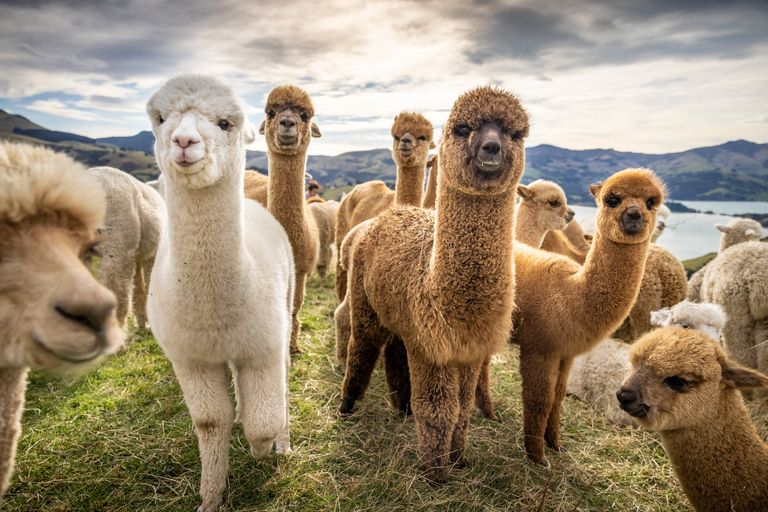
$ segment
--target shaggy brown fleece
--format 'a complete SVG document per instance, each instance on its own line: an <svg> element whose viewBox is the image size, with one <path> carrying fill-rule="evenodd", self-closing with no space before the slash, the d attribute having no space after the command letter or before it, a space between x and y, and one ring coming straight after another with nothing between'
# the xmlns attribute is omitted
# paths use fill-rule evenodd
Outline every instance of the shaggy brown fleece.
<svg viewBox="0 0 768 512"><path fill-rule="evenodd" d="M304 197L304 182L307 153L310 137L321 137L320 131L312 120L314 110L309 95L297 86L277 86L269 95L265 109L267 116L258 131L266 136L269 167L269 178L250 170L245 173L245 197L255 200L265 205L286 231L292 247L296 275L290 347L291 354L301 353L298 344L301 324L298 317L304 298L306 281L317 261L319 244L318 229Z"/></svg>
<svg viewBox="0 0 768 512"><path fill-rule="evenodd" d="M731 361L717 341L706 334L695 330L673 327L652 331L637 341L630 351L633 372L617 394L621 407L647 429L659 432L665 449L683 489L695 510L716 512L723 511L753 512L768 510L768 447L758 436L745 407L739 389L768 388L768 377Z"/></svg>
<svg viewBox="0 0 768 512"><path fill-rule="evenodd" d="M338 255L344 239L351 229L362 222L375 217L387 208L395 204L402 206L420 206L422 197L429 148L434 148L432 123L420 114L403 112L395 117L391 132L393 139L392 155L397 167L396 191L390 191L382 181L377 180L358 185L342 200L337 214L335 238ZM341 303L346 295L347 273L337 260L335 282L337 297Z"/></svg>
<svg viewBox="0 0 768 512"><path fill-rule="evenodd" d="M366 390L381 347L388 343L386 359L403 361L407 352L407 364L387 364L387 379L396 386L410 381L413 390L410 402L416 423L420 454L430 480L444 482L448 463L463 464L469 416L481 363L504 344L510 333L514 294L513 249L515 189L525 167L523 141L529 131L528 116L512 94L485 86L462 95L455 104L444 129L444 137L439 150L441 166L436 211L414 208L394 207L380 214L360 236L351 255L348 295L352 334L350 338L340 414L347 415Z"/></svg>
<svg viewBox="0 0 768 512"><path fill-rule="evenodd" d="M434 209L436 204L437 186L438 167L439 163L437 154L435 154L427 161L427 167L429 170L427 185L425 193L423 198L422 205L423 208Z"/></svg>

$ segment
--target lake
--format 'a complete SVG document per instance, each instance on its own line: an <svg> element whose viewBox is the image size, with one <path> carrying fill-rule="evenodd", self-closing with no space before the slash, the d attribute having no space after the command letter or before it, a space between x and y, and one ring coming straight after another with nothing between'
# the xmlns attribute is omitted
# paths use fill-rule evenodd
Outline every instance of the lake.
<svg viewBox="0 0 768 512"><path fill-rule="evenodd" d="M734 217L731 215L691 213L673 213L664 221L667 227L656 243L665 248L681 261L699 257L711 252L718 252L721 233L713 226L716 224L726 224ZM679 201L687 206L697 209L716 211L726 211L734 213L768 213L768 202L718 202L696 201ZM596 216L597 207L579 206L570 206L576 213L576 220Z"/></svg>

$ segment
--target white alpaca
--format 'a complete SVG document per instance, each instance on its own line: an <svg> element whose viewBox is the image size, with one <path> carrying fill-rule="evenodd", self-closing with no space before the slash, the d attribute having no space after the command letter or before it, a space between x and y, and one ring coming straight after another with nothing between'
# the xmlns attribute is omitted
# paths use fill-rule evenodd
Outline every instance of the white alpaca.
<svg viewBox="0 0 768 512"><path fill-rule="evenodd" d="M284 229L261 205L242 196L246 145L255 140L255 133L232 89L216 78L188 73L171 78L150 98L147 107L156 139L155 156L165 176L165 196L168 212L168 228L158 249L148 305L149 319L157 339L174 368L198 434L202 464L200 512L216 509L226 484L230 433L235 417L229 393L228 364L233 373L238 414L254 458L266 457L274 441L278 454L290 451L287 383L294 275L292 250Z"/></svg>

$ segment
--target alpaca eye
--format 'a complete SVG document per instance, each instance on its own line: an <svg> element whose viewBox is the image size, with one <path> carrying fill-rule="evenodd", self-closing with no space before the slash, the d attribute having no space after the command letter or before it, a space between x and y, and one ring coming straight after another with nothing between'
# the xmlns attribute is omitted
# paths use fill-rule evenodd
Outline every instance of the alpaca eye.
<svg viewBox="0 0 768 512"><path fill-rule="evenodd" d="M93 244L86 248L81 257L82 261L87 264L90 265L92 258L96 257L101 259L102 255L98 248L98 242Z"/></svg>
<svg viewBox="0 0 768 512"><path fill-rule="evenodd" d="M612 208L616 208L617 207L621 204L622 200L621 198L615 195L611 194L605 199L605 203L608 207Z"/></svg>
<svg viewBox="0 0 768 512"><path fill-rule="evenodd" d="M309 119L309 115L306 113L302 113L300 117L301 117L302 122L306 123Z"/></svg>
<svg viewBox="0 0 768 512"><path fill-rule="evenodd" d="M673 376L664 379L663 383L671 389L676 392L680 393L685 392L690 382L681 377L677 376Z"/></svg>
<svg viewBox="0 0 768 512"><path fill-rule="evenodd" d="M400 137L398 136L394 136L394 140L397 141L401 140L400 139Z"/></svg>
<svg viewBox="0 0 768 512"><path fill-rule="evenodd" d="M554 207L558 207L560 203L556 200L548 203L550 206Z"/></svg>
<svg viewBox="0 0 768 512"><path fill-rule="evenodd" d="M159 120L159 124L162 124L164 121L165 120L161 117L163 116L158 116Z"/></svg>
<svg viewBox="0 0 768 512"><path fill-rule="evenodd" d="M687 324L681 324L681 326L683 329L687 329L692 328Z"/></svg>
<svg viewBox="0 0 768 512"><path fill-rule="evenodd" d="M454 128L454 134L461 137L465 137L465 138L470 136L472 130L469 126L465 125L461 125Z"/></svg>
<svg viewBox="0 0 768 512"><path fill-rule="evenodd" d="M422 141L426 141L426 137L424 136L420 136L418 139Z"/></svg>
<svg viewBox="0 0 768 512"><path fill-rule="evenodd" d="M651 198L646 201L646 205L649 210L653 209L656 203L656 198Z"/></svg>
<svg viewBox="0 0 768 512"><path fill-rule="evenodd" d="M518 131L514 133L513 132L512 139L515 140L521 140L523 137L523 133L522 131Z"/></svg>
<svg viewBox="0 0 768 512"><path fill-rule="evenodd" d="M224 131L226 131L229 129L230 125L229 121L225 120L221 120L218 122L218 126Z"/></svg>
<svg viewBox="0 0 768 512"><path fill-rule="evenodd" d="M276 115L276 113L272 110L271 110L267 112L267 115L269 119L274 119Z"/></svg>

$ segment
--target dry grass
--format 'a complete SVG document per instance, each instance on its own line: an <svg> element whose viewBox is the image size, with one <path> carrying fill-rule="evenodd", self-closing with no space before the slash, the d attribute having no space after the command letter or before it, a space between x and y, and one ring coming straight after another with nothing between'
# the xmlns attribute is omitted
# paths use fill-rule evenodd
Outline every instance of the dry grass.
<svg viewBox="0 0 768 512"><path fill-rule="evenodd" d="M383 373L377 369L371 389L350 420L337 418L341 377L334 359L333 312L336 304L330 279L324 283L312 278L302 314L304 355L294 361L291 379L294 452L283 458L273 455L262 461L251 460L240 426L233 431L229 476L221 510L354 510L358 511L443 510L467 511L510 510L584 511L589 510L681 511L690 509L656 434L608 426L591 407L569 397L563 405L562 439L569 452L561 455L547 450L548 467L527 463L522 443L522 410L516 348L500 354L492 366L493 388L501 425L473 414L468 441L468 468L451 470L447 484L433 489L420 475L413 419L404 419L388 407ZM192 511L199 503L200 462L193 427L170 366L149 332L135 333L129 348L88 374L73 379L32 371L16 468L2 511Z"/></svg>

